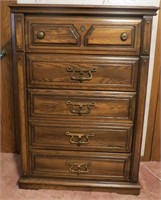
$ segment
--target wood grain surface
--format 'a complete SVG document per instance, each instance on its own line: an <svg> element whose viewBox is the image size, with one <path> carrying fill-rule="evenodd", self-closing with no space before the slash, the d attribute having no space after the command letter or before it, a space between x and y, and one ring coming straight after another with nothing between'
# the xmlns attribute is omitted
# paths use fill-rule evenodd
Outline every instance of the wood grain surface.
<svg viewBox="0 0 161 200"><path fill-rule="evenodd" d="M15 132L14 127L14 114L13 93L13 87L12 72L13 68L12 63L12 58L11 41L11 37L10 16L10 12L6 1L0 1L1 13L1 24L1 50L5 50L8 54L3 58L1 60L1 111L1 151L4 152L15 152L16 150Z"/></svg>
<svg viewBox="0 0 161 200"><path fill-rule="evenodd" d="M89 6L44 6L40 5L35 8L30 5L21 5L11 4L14 19L21 14L21 23L14 20L13 30L15 34L14 42L20 44L24 47L18 50L16 44L14 47L17 52L15 66L17 70L18 104L21 138L22 166L23 175L19 182L19 187L32 189L72 186L78 186L91 188L95 187L124 193L133 194L139 194L140 188L138 180L143 123L149 55L149 41L151 34L151 20L145 24L146 19L151 19L158 9L153 7L141 8L129 8ZM23 31L16 31L15 27Z"/></svg>
<svg viewBox="0 0 161 200"><path fill-rule="evenodd" d="M69 50L89 54L93 53L97 54L101 52L105 54L113 52L113 54L120 55L138 55L140 50L141 21L141 18L130 18L132 19L122 18L121 20L118 18L112 19L114 18L106 17L107 18L101 17L98 18L94 17L85 17L81 16L67 17L59 17L55 16L51 17L42 16L44 17L27 16L25 25L26 31L27 51L41 51L43 50L51 52L53 49L58 51L62 53ZM39 34L43 34L44 35L40 37Z"/></svg>
<svg viewBox="0 0 161 200"><path fill-rule="evenodd" d="M94 151L117 152L131 152L131 146L133 134L133 125L111 124L106 124L102 127L99 123L91 124L79 123L75 124L63 122L63 125L60 121L49 123L51 122L44 122L44 120L35 120L29 122L29 139L30 137L29 145L31 148L52 149L62 149L80 151Z"/></svg>
<svg viewBox="0 0 161 200"><path fill-rule="evenodd" d="M27 54L27 71L28 87L33 88L46 88L69 89L75 89L96 90L131 91L136 91L138 70L139 58L129 57L123 57L91 56L69 55L65 54L61 55L45 54Z"/></svg>

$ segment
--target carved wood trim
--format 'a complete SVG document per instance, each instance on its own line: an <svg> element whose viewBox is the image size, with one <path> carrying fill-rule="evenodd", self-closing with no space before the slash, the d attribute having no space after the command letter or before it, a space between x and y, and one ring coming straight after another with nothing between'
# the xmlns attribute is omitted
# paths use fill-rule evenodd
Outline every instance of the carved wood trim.
<svg viewBox="0 0 161 200"><path fill-rule="evenodd" d="M14 32L15 30L15 40L16 50L19 51L23 51L25 50L24 35L24 15L22 14L15 14L14 19L15 27Z"/></svg>
<svg viewBox="0 0 161 200"><path fill-rule="evenodd" d="M138 90L137 103L136 117L134 130L133 147L133 151L132 149L133 154L132 161L131 177L131 181L136 182L138 182L139 165L140 161L140 157L141 146L142 136L144 117L145 100L146 94L146 90L148 73L149 61L149 57L147 56L142 56L140 62L140 69L138 78L139 78Z"/></svg>
<svg viewBox="0 0 161 200"><path fill-rule="evenodd" d="M149 54L150 52L151 37L152 23L153 19L152 21L153 18L148 16L145 16L143 19L143 28L142 32L143 30L143 34L144 38L143 36L142 49L142 54L145 55Z"/></svg>

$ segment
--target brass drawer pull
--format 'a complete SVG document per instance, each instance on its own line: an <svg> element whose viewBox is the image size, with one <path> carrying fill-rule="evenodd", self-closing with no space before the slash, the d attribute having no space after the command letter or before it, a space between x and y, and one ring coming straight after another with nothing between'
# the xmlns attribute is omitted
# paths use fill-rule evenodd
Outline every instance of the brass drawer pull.
<svg viewBox="0 0 161 200"><path fill-rule="evenodd" d="M87 104L81 104L83 105L72 103L71 101L67 101L67 105L70 105L70 111L71 113L80 115L80 116L84 114L90 114L91 111L90 106L95 106L95 103L94 102Z"/></svg>
<svg viewBox="0 0 161 200"><path fill-rule="evenodd" d="M42 31L39 31L37 35L37 38L40 39L44 39L45 35L46 34Z"/></svg>
<svg viewBox="0 0 161 200"><path fill-rule="evenodd" d="M72 72L70 78L71 76L71 80L76 80L81 82L86 81L88 81L92 79L93 78L92 73L92 72L96 72L96 68L95 67L90 70L75 69L71 69L73 68L69 66L69 67L66 68L67 72Z"/></svg>
<svg viewBox="0 0 161 200"><path fill-rule="evenodd" d="M76 173L78 175L85 173L88 173L89 171L89 169L92 164L91 162L85 163L73 163L69 161L67 161L65 162L66 166L69 166L70 167L69 170L71 173Z"/></svg>
<svg viewBox="0 0 161 200"><path fill-rule="evenodd" d="M125 33L120 34L122 35L120 36L122 41L126 41L128 38L128 34L124 32Z"/></svg>
<svg viewBox="0 0 161 200"><path fill-rule="evenodd" d="M69 136L70 136L70 140L69 140L71 144L77 144L75 145L79 146L83 144L88 144L89 142L89 137L93 137L95 135L90 133L89 134L75 133L66 132L66 135Z"/></svg>

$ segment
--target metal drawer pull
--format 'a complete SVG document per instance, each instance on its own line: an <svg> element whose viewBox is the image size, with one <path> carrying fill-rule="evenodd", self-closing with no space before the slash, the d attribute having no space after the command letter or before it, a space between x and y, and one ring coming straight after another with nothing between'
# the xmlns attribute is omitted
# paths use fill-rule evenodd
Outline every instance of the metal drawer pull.
<svg viewBox="0 0 161 200"><path fill-rule="evenodd" d="M0 53L0 58L2 58L6 56L7 54L7 53L5 50L1 50Z"/></svg>
<svg viewBox="0 0 161 200"><path fill-rule="evenodd" d="M95 106L95 103L94 102L87 104L81 104L83 105L72 103L71 101L67 101L67 105L70 105L70 111L71 113L80 115L80 116L84 114L90 114L91 111L90 106Z"/></svg>
<svg viewBox="0 0 161 200"><path fill-rule="evenodd" d="M69 170L71 173L76 173L78 175L85 173L88 173L89 171L89 169L92 164L91 162L85 163L73 163L69 161L67 161L65 162L66 166L69 166L70 167Z"/></svg>
<svg viewBox="0 0 161 200"><path fill-rule="evenodd" d="M128 34L124 32L125 33L120 34L122 35L120 36L122 41L126 41L128 38Z"/></svg>
<svg viewBox="0 0 161 200"><path fill-rule="evenodd" d="M39 39L43 39L45 37L45 33L43 31L39 31L37 35L38 40Z"/></svg>
<svg viewBox="0 0 161 200"><path fill-rule="evenodd" d="M95 135L90 133L89 134L75 133L66 132L66 135L69 136L70 136L70 140L69 140L71 144L77 144L75 145L79 146L83 144L88 144L89 142L89 137L93 137Z"/></svg>
<svg viewBox="0 0 161 200"><path fill-rule="evenodd" d="M73 68L69 66L69 67L66 68L67 72L72 72L70 78L71 76L71 80L76 80L81 82L86 81L88 81L92 79L93 78L92 73L92 72L96 72L96 68L95 67L90 70L75 69L71 69Z"/></svg>

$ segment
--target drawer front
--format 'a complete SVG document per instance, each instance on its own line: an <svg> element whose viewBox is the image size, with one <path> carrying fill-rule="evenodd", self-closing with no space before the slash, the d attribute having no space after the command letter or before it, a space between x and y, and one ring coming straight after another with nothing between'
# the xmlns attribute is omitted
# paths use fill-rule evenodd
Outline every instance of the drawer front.
<svg viewBox="0 0 161 200"><path fill-rule="evenodd" d="M32 150L30 153L30 172L32 176L49 177L59 178L82 179L108 180L125 180L123 181L129 180L130 162L130 155L122 154L114 154L96 153L78 152L71 152L48 151L38 150Z"/></svg>
<svg viewBox="0 0 161 200"><path fill-rule="evenodd" d="M126 91L124 90L132 91L136 91L138 66L138 58L134 58L106 57L98 56L100 57L92 56L87 56L65 55L49 55L39 54L41 55L33 54L29 54L27 57L27 69L28 87L43 88L43 87L52 88L78 89L103 90L119 90Z"/></svg>
<svg viewBox="0 0 161 200"><path fill-rule="evenodd" d="M84 53L90 53L90 51L105 51L111 51L116 54L120 53L127 54L139 54L140 48L141 22L141 18L122 18L96 17L81 17L77 16L71 17L70 16L66 17L60 16L61 17L52 16L40 17L28 16L25 18L26 22L26 27L27 35L26 33L27 48L31 50L32 49L52 49L63 50L68 49L72 50L87 51ZM101 53L103 52L96 52Z"/></svg>
<svg viewBox="0 0 161 200"><path fill-rule="evenodd" d="M38 90L29 90L28 95L29 99L28 100L29 113L29 117L50 118L63 119L64 121L75 120L99 120L126 121L132 122L134 118L135 108L135 96L136 96L134 92L129 93L107 92L76 91L58 90Z"/></svg>
<svg viewBox="0 0 161 200"><path fill-rule="evenodd" d="M133 130L133 127L129 126L120 126L116 124L114 125L99 126L99 125L95 126L90 124L89 126L75 125L70 124L68 125L54 123L52 122L48 123L44 123L40 121L35 122L33 121L29 123L29 129L30 147L36 148L53 149L63 149L80 151L97 151L120 152L131 152L131 146Z"/></svg>

